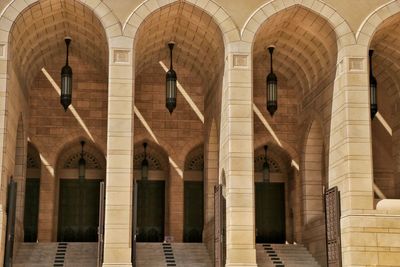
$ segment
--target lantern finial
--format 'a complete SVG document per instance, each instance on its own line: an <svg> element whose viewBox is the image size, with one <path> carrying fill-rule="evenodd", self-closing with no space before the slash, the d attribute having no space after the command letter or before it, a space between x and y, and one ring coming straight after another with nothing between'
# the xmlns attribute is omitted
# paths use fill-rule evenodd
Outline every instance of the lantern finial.
<svg viewBox="0 0 400 267"><path fill-rule="evenodd" d="M273 52L275 48L276 47L272 45L268 47L268 49L270 56L270 72L267 76L266 81L266 90L267 100L266 98L267 105L267 109L269 112L271 116L273 116L277 109L277 78L273 71Z"/></svg>
<svg viewBox="0 0 400 267"><path fill-rule="evenodd" d="M85 141L83 140L79 143L81 143L81 151L80 158L78 163L79 167L79 179L81 180L85 179L85 174L86 162L84 158L84 150Z"/></svg>
<svg viewBox="0 0 400 267"><path fill-rule="evenodd" d="M72 69L69 65L68 63L69 51L69 46L71 42L71 37L65 37L66 49L66 65L62 68L61 73L61 91L60 102L64 108L65 112L67 110L72 101Z"/></svg>
<svg viewBox="0 0 400 267"><path fill-rule="evenodd" d="M369 52L369 66L370 70L369 77L370 97L370 113L371 119L373 119L378 111L377 94L377 81L375 77L373 76L372 63L372 58L374 51L375 50L370 49Z"/></svg>
<svg viewBox="0 0 400 267"><path fill-rule="evenodd" d="M147 158L146 147L147 149L147 143L145 142L143 143L144 151L144 159L142 161L141 166L141 170L142 180L147 180L148 178L148 170L149 166Z"/></svg>
<svg viewBox="0 0 400 267"><path fill-rule="evenodd" d="M166 74L166 106L171 115L176 106L177 84L176 86L177 81L177 77L176 73L173 69L173 62L172 53L175 43L171 41L171 42L167 43L170 51L170 68Z"/></svg>
<svg viewBox="0 0 400 267"><path fill-rule="evenodd" d="M263 166L263 182L269 182L270 180L270 169L269 167L267 155L268 145L265 145L264 148L265 158Z"/></svg>

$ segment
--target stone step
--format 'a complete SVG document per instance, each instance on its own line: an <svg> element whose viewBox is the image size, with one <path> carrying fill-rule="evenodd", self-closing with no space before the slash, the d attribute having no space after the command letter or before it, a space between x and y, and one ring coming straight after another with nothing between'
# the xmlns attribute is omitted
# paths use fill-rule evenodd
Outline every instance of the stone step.
<svg viewBox="0 0 400 267"><path fill-rule="evenodd" d="M296 245L290 244L257 244L256 247L257 262L258 266L263 267L274 267L279 266L278 262L281 262L282 266L289 267L320 267L320 266L305 247L300 244Z"/></svg>
<svg viewBox="0 0 400 267"><path fill-rule="evenodd" d="M62 244L58 247L58 243L21 243L16 253L13 263L13 267L40 267L53 267L56 262L62 261L63 255L60 255L56 258L57 247L59 251L65 251L64 262L64 267L96 267L97 263L97 243L68 243L66 246Z"/></svg>

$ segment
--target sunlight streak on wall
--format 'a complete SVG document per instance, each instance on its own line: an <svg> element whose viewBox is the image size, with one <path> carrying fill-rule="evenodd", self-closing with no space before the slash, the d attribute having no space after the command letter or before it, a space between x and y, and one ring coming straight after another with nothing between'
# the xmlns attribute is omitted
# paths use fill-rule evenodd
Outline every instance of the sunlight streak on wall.
<svg viewBox="0 0 400 267"><path fill-rule="evenodd" d="M78 122L86 133L92 142L95 143L95 141L88 128L76 110L72 104L69 107L69 109ZM59 95L61 95L61 90L60 88L51 76L45 69L46 68L42 68L41 70L45 76L49 81L55 90L58 94Z"/></svg>

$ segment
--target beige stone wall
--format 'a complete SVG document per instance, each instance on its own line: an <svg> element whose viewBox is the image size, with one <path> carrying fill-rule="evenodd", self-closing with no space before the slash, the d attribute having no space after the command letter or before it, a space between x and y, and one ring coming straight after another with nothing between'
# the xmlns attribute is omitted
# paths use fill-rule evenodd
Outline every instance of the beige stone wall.
<svg viewBox="0 0 400 267"><path fill-rule="evenodd" d="M30 113L28 134L31 141L37 148L43 160L43 166L41 172L38 239L42 242L56 241L58 220L57 221L59 180L58 170L65 163L58 160L66 147L78 144L80 140L84 139L88 142L93 143L104 152L106 147L107 107L107 82L105 73L98 72L95 67L78 58L70 58L70 64L74 71L73 82L74 87L72 105L78 115L74 116L70 109L65 113L59 102L59 96L49 81L43 73L39 72L33 85L29 90ZM59 85L59 67L63 64L61 59L58 63L47 67L47 71Z"/></svg>
<svg viewBox="0 0 400 267"><path fill-rule="evenodd" d="M233 3L225 0L207 1L190 1L214 19L222 32L226 65L215 71L224 75L222 84L202 84L192 72L200 61L206 68L211 61L193 60L196 56L187 54L192 60L184 69L178 69L178 77L206 118L205 124L201 123L188 105L178 96L179 109L171 116L166 114L164 104L164 72L156 62L149 68L139 68L135 61L135 34L141 23L151 12L171 2L150 0L141 5L141 1L124 1L86 1L87 7L94 12L104 26L110 49L110 59L106 60L102 53L103 72L96 72L93 64L76 59L77 67L73 67L78 78L73 103L102 152L107 155L107 187L105 266L130 266L130 221L133 172L133 142L151 138L133 111L134 104L149 124L160 144L178 166L169 169L168 233L180 240L182 235L183 181L179 174L188 151L199 143L211 144L207 150L209 159L219 159L219 164L207 161L206 220L212 221L210 190L217 180L217 174L226 173L228 266L255 266L254 233L254 168L253 164L254 146L273 141L264 126L253 114L253 101L281 141L283 148L300 166L300 172L294 171L290 188L296 208L294 215L294 234L297 239L308 243L311 250L321 242L321 235L313 236L307 229L314 225L322 231L322 221L318 219L307 225L307 221L319 208L309 208L309 197L319 197L313 192L307 195L308 188L313 188L302 169L309 160L302 154L308 135L308 129L314 120L321 121L323 148L321 167L321 179L327 175L329 187L338 185L342 195L342 234L344 266L394 266L398 260L397 238L398 214L374 211L372 186L373 178L387 196L396 196L395 187L397 175L396 163L388 163L398 155L389 151L390 143L373 144L375 123L370 124L368 108L368 84L367 51L372 37L383 20L400 11L399 1L394 1L373 13L375 9L388 1L319 1L277 0L270 2L257 0ZM11 175L17 173L20 181L24 180L24 171L15 167L17 161L26 155L26 136L30 137L46 161L42 168L42 203L53 203L41 206L41 238L48 241L54 239L57 183L56 177L57 156L65 144L82 137L91 139L73 117L62 112L55 92L39 72L34 84L25 91L24 75L10 56L2 54L1 63L0 147L4 148L0 158L1 166L2 240L4 240L4 209L7 179ZM283 39L290 47L292 52L277 54L278 64L287 65L278 73L280 87L279 112L271 119L265 110L264 80L266 75L265 44L271 40L278 40L281 35L258 29L265 22L279 27L281 20L287 19L294 4L301 5L317 17L305 15L305 21L313 17L317 22L309 27L314 35L294 25L285 28L290 34ZM0 22L0 45L9 44L8 33L18 13L28 5L28 1L15 1L8 7L6 1L0 1L0 7L6 7ZM328 32L336 36L324 39L328 52L324 53L313 38ZM59 69L62 64L61 59L47 68L58 84ZM17 126L22 112L24 138L18 145L16 140ZM31 59L36 69L40 66L40 53L33 53ZM309 41L304 44L296 42L296 38ZM42 41L51 40L55 36L47 35ZM23 187L20 188L19 200L23 198ZM213 127L218 131L207 136ZM109 61L109 74L104 72ZM211 103L211 110L203 105ZM257 33L262 37L257 44ZM382 111L383 116L389 116L387 111ZM272 20L274 14L281 19ZM387 82L396 85L389 77ZM215 119L215 126L208 125ZM28 110L28 91L30 106Z"/></svg>

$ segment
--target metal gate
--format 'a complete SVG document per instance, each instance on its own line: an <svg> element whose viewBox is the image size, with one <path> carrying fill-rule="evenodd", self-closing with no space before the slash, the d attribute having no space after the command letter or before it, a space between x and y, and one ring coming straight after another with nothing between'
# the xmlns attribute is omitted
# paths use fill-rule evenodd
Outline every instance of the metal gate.
<svg viewBox="0 0 400 267"><path fill-rule="evenodd" d="M104 182L100 182L99 211L99 216L98 237L98 258L97 267L101 267L103 263L104 247L104 232L105 212L105 184Z"/></svg>
<svg viewBox="0 0 400 267"><path fill-rule="evenodd" d="M331 267L342 267L341 250L341 243L340 220L341 215L340 202L340 193L336 186L325 192L325 205L326 227L327 256L328 266Z"/></svg>
<svg viewBox="0 0 400 267"><path fill-rule="evenodd" d="M12 176L11 180L8 186L7 209L6 211L7 215L6 238L5 250L4 265L5 267L9 267L12 266L13 253L14 241L15 223L16 209L17 184L16 182L12 180Z"/></svg>
<svg viewBox="0 0 400 267"><path fill-rule="evenodd" d="M133 267L137 266L136 265L136 259L137 257L136 252L136 248L137 226L137 204L138 196L137 198L138 190L138 184L136 180L134 182L134 188L133 203L133 207L132 234L132 244L131 259Z"/></svg>
<svg viewBox="0 0 400 267"><path fill-rule="evenodd" d="M215 238L215 248L214 261L215 267L221 267L225 266L226 254L226 202L224 197L222 193L222 185L218 185L214 187L214 210L215 228L214 226L215 232L214 234Z"/></svg>

